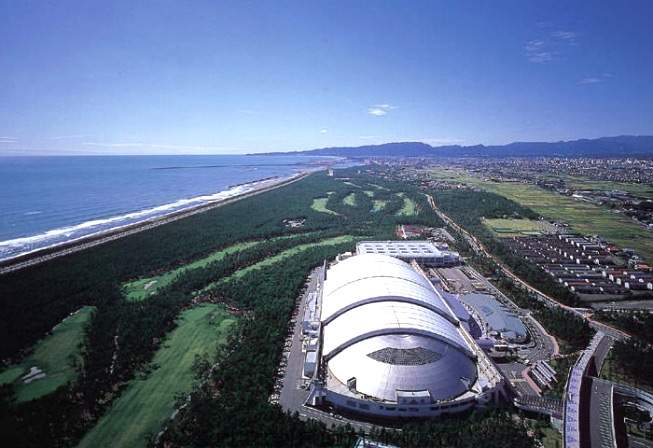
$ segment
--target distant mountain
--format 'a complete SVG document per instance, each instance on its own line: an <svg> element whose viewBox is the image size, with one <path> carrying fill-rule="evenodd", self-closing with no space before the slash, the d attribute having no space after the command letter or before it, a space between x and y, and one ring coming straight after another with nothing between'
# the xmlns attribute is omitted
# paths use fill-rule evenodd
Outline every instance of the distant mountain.
<svg viewBox="0 0 653 448"><path fill-rule="evenodd" d="M402 142L354 147L333 147L310 150L267 154L284 154L322 156L360 157L515 157L562 156L567 157L590 156L637 156L648 155L653 156L653 136L618 136L593 139L583 139L570 141L548 142L516 142L505 145L487 146L483 145L469 146L451 145L434 147L420 142Z"/></svg>

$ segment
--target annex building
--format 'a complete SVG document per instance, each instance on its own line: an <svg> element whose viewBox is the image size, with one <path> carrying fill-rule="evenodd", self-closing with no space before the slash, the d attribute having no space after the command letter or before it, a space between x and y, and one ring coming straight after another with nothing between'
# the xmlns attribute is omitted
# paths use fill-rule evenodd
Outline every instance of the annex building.
<svg viewBox="0 0 653 448"><path fill-rule="evenodd" d="M316 308L320 310L315 376L313 380L310 400L315 404L328 404L344 412L387 418L436 416L445 413L453 413L498 400L503 388L503 379L495 367L475 342L438 289L428 279L422 272L397 257L376 253L360 253L337 262L327 270Z"/></svg>
<svg viewBox="0 0 653 448"><path fill-rule="evenodd" d="M387 255L408 262L414 260L420 265L432 267L439 267L454 266L460 263L459 254L455 252L442 250L438 249L433 242L426 240L411 240L393 241L364 241L357 243L356 252L358 255L365 254L376 254Z"/></svg>

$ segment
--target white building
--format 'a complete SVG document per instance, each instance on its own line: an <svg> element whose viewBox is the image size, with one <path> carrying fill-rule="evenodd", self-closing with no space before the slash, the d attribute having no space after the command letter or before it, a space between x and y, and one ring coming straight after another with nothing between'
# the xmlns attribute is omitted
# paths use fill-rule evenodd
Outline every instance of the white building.
<svg viewBox="0 0 653 448"><path fill-rule="evenodd" d="M426 240L409 240L407 241L364 241L357 243L357 254L378 254L391 256L407 262L414 260L421 265L427 266L438 267L453 266L459 264L460 260L459 254L455 252L440 250L433 242Z"/></svg>
<svg viewBox="0 0 653 448"><path fill-rule="evenodd" d="M433 416L448 412L455 412L496 400L503 386L502 377L466 331L443 297L423 275L404 262L386 255L365 254L352 257L338 263L327 272L321 304L321 375L314 388L314 401L324 400L336 407L347 411L386 417Z"/></svg>

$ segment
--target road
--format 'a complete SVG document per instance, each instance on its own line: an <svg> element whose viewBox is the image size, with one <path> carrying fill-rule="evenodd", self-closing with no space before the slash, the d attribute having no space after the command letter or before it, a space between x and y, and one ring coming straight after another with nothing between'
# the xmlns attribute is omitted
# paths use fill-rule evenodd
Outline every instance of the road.
<svg viewBox="0 0 653 448"><path fill-rule="evenodd" d="M319 276L322 275L322 268L317 268L311 272L307 282L305 292L300 297L296 314L296 318L291 339L291 344L287 351L284 351L283 356L287 364L284 369L281 379L282 385L279 398L279 403L282 408L291 412L302 412L303 405L308 396L308 380L303 378L303 373L304 353L302 350L302 320L308 295L316 290L318 283Z"/></svg>
<svg viewBox="0 0 653 448"><path fill-rule="evenodd" d="M373 428L382 428L383 426L352 419L327 411L305 405L309 392L307 387L310 380L303 378L304 351L302 353L302 319L307 298L310 293L315 291L319 283L319 279L322 275L322 267L313 270L306 283L306 289L300 297L295 314L296 318L292 334L288 339L289 343L283 355L281 377L279 382L281 386L278 401L283 410L293 413L297 412L300 418L304 420L311 419L319 420L328 426L349 424L356 431L362 431L369 434ZM395 429L389 427L385 429Z"/></svg>
<svg viewBox="0 0 653 448"><path fill-rule="evenodd" d="M0 261L0 275L25 268L80 251L143 231L219 207L296 182L308 176L311 172L304 172L287 179L226 199L206 204L149 221L130 225L102 233L101 235L83 237L73 242L63 243L53 248L38 249L31 253L6 260Z"/></svg>
<svg viewBox="0 0 653 448"><path fill-rule="evenodd" d="M431 194L426 194L429 204L435 212L442 220L459 233L476 252L481 254L495 262L504 274L513 281L550 306L562 309L583 319L594 329L602 332L616 339L622 339L631 337L628 334L618 329L592 319L584 313L560 302L551 296L547 295L525 282L516 275L500 260L488 251L486 247L474 236L457 224L449 217L437 207L434 199Z"/></svg>

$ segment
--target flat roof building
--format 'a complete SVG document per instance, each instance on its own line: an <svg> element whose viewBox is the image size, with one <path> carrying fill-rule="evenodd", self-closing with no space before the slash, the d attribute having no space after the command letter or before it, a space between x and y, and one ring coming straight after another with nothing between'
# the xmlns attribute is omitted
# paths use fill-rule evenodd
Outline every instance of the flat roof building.
<svg viewBox="0 0 653 448"><path fill-rule="evenodd" d="M528 338L528 332L525 326L519 317L509 308L501 303L493 296L487 294L469 293L461 296L460 300L466 304L475 311L481 322L489 332L496 332L506 341L512 343L524 343Z"/></svg>
<svg viewBox="0 0 653 448"><path fill-rule="evenodd" d="M459 264L459 254L455 252L439 250L433 242L426 240L391 241L364 241L357 243L356 249L357 255L368 254L374 254L387 255L405 261L409 262L413 260L417 261L420 265L436 267L453 266Z"/></svg>

